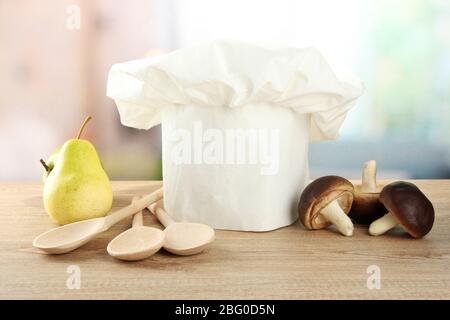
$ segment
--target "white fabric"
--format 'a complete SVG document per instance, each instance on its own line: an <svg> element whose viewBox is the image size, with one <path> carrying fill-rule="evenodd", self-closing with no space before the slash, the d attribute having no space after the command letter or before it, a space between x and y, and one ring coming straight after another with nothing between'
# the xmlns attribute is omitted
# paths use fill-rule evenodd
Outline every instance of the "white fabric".
<svg viewBox="0 0 450 320"><path fill-rule="evenodd" d="M114 65L111 69L108 80L107 95L115 100L122 124L139 129L148 129L160 123L162 116L163 152L163 172L166 210L177 220L208 223L216 228L262 231L269 230L290 224L296 220L295 205L308 179L308 142L336 138L347 113L362 93L362 84L355 76L343 78L336 75L317 50L313 48L270 49L239 42L227 41L216 41L204 45L178 50L162 57L142 59ZM179 128L192 132L196 120L205 130L213 128L224 131L231 128L271 129L279 131L279 169L277 174L261 175L261 164L175 164L170 155L177 144L168 137Z"/></svg>

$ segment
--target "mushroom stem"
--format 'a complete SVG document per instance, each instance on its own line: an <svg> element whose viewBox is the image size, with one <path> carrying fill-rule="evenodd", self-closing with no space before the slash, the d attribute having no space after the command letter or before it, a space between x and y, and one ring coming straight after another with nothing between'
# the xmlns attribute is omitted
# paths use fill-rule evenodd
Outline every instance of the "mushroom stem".
<svg viewBox="0 0 450 320"><path fill-rule="evenodd" d="M353 233L353 225L350 218L347 216L340 206L337 200L334 200L321 210L320 214L335 226L339 231L341 233L346 236L351 236Z"/></svg>
<svg viewBox="0 0 450 320"><path fill-rule="evenodd" d="M371 160L364 163L362 174L362 180L361 191L364 192L370 193L372 192L376 192L376 179L377 167L376 162L375 160Z"/></svg>
<svg viewBox="0 0 450 320"><path fill-rule="evenodd" d="M377 236L383 234L398 225L398 221L395 218L391 213L387 213L387 214L371 223L369 227L369 234L375 236Z"/></svg>

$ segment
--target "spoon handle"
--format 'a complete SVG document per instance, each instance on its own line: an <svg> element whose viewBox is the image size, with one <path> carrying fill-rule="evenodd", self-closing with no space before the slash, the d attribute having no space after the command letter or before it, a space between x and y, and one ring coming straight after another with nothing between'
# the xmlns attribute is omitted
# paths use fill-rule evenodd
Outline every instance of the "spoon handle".
<svg viewBox="0 0 450 320"><path fill-rule="evenodd" d="M133 228L143 226L143 216L142 211L140 211L133 216L132 225Z"/></svg>
<svg viewBox="0 0 450 320"><path fill-rule="evenodd" d="M156 203L154 203L149 206L148 207L148 208L152 214L154 214L161 224L166 227L170 225L170 224L174 222L173 220L164 209L163 209Z"/></svg>
<svg viewBox="0 0 450 320"><path fill-rule="evenodd" d="M145 196L125 207L105 217L105 222L103 230L107 230L113 225L122 220L142 210L163 197L163 188L161 188Z"/></svg>
<svg viewBox="0 0 450 320"><path fill-rule="evenodd" d="M132 227L138 227L143 226L143 217L142 210L138 212L133 216L132 223ZM136 202L140 197L136 196L132 198L132 203Z"/></svg>

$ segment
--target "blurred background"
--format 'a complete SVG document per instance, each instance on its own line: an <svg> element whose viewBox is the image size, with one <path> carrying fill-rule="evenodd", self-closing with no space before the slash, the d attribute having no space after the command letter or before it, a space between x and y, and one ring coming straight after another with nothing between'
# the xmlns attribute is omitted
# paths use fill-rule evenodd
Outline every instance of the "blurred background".
<svg viewBox="0 0 450 320"><path fill-rule="evenodd" d="M0 5L0 139L2 154L0 158L0 180L39 180L42 172L38 158L45 158L58 146L75 135L82 120L89 114L94 117L84 133L96 146L107 172L112 179L161 179L160 126L146 131L121 126L114 102L105 96L107 74L112 64L143 57L160 55L182 47L217 38L272 42L295 47L316 46L333 66L347 65L365 82L365 93L348 117L337 141L315 143L311 146L310 161L312 176L340 174L350 178L359 178L361 164L368 159L379 160L379 178L450 178L450 0L358 0L326 1L272 0L268 1L216 0L79 0L1 0Z"/></svg>

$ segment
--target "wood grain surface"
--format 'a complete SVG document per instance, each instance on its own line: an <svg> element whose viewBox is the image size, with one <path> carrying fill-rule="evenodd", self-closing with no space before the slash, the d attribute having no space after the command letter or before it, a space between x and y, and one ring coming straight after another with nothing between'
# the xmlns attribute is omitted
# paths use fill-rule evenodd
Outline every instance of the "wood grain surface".
<svg viewBox="0 0 450 320"><path fill-rule="evenodd" d="M178 257L162 251L142 262L121 262L109 256L105 248L110 240L129 226L131 218L115 226L86 245L69 254L53 256L36 253L30 246L34 237L54 226L43 209L41 194L42 183L22 183L0 182L0 298L5 299L104 299L340 299L450 299L450 180L420 180L415 182L433 202L436 212L435 227L425 239L413 240L398 229L378 238L369 236L365 227L357 226L353 237L348 238L337 234L335 230L306 231L299 223L275 231L262 233L217 231L217 238L210 249L202 254L186 257ZM144 195L160 186L161 182L134 181L130 182L113 182L115 208L123 207L136 195ZM379 266L381 273L381 289L367 289L367 268L372 265ZM66 269L72 265L79 266L81 273L81 289L67 289L66 282L69 276ZM147 225L158 226L157 222L148 213L144 219Z"/></svg>

